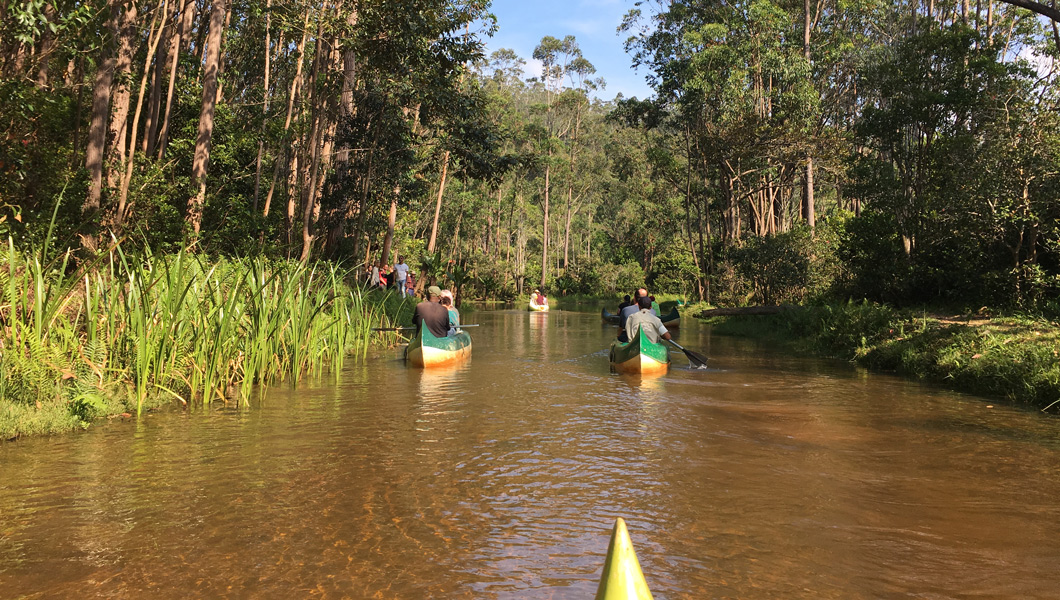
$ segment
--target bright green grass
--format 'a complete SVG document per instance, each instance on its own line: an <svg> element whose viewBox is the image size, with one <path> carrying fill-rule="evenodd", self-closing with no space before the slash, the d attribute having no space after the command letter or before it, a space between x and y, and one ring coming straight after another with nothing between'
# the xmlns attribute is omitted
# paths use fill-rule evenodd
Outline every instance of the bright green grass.
<svg viewBox="0 0 1060 600"><path fill-rule="evenodd" d="M984 319L941 319L922 312L900 311L868 302L796 308L776 315L712 319L716 333L772 338L821 355L851 360L872 368L895 371L918 378L940 382L960 391L1005 398L1047 410L1060 408L1060 326L1044 319L1007 317Z"/></svg>
<svg viewBox="0 0 1060 600"><path fill-rule="evenodd" d="M73 269L69 252L45 266L46 250L38 253L21 252L9 241L0 263L0 439L62 431L86 425L93 419L126 411L137 413L173 400L185 405L204 405L216 401L248 402L252 390L340 368L347 356L364 357L371 343L394 341L372 332L371 328L407 321L413 304L390 295L367 292L346 282L356 280L334 264L268 260L264 258L227 259L211 262L188 251L166 256L128 256L118 245L94 262Z"/></svg>

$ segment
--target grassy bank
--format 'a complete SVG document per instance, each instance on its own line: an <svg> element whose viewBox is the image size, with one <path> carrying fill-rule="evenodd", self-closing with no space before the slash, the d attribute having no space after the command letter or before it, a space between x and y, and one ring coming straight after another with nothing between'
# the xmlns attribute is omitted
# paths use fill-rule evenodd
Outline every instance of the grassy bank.
<svg viewBox="0 0 1060 600"><path fill-rule="evenodd" d="M128 256L117 246L97 260L74 269L69 253L44 264L45 253L21 253L10 241L0 259L0 439L86 427L92 420L121 413L139 413L167 402L199 407L219 400L247 403L253 390L341 367L347 356L364 356L372 340L371 327L407 319L412 305L391 296L371 294L347 283L356 279L332 263L309 264L254 258L210 261L188 251L166 256Z"/></svg>
<svg viewBox="0 0 1060 600"><path fill-rule="evenodd" d="M984 318L931 316L923 312L905 312L869 303L797 308L775 315L725 318L712 320L717 333L771 338L820 355L852 360L870 368L894 371L917 378L939 382L961 391L999 397L1053 411L1060 407L1060 327L1050 321L1026 318Z"/></svg>

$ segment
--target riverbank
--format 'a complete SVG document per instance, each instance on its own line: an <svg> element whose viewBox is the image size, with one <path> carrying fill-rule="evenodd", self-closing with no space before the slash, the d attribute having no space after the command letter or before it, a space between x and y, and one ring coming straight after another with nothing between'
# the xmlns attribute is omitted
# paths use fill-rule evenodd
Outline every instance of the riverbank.
<svg viewBox="0 0 1060 600"><path fill-rule="evenodd" d="M765 338L822 356L851 360L869 368L896 372L919 379L941 383L958 391L1003 398L1055 413L1060 405L1060 327L1055 323L1042 319L1006 317L932 315L925 312L899 311L878 304L850 304L792 308L775 315L726 317L710 319L716 333Z"/></svg>
<svg viewBox="0 0 1060 600"><path fill-rule="evenodd" d="M347 356L363 356L378 337L370 328L409 321L413 303L389 294L367 292L356 285L356 275L330 263L309 264L260 258L210 260L193 252L130 257L118 247L75 269L69 255L53 257L17 251L12 244L0 257L0 440L86 428L97 419L152 410L167 403L207 405L216 401L248 403L252 391L341 367Z"/></svg>

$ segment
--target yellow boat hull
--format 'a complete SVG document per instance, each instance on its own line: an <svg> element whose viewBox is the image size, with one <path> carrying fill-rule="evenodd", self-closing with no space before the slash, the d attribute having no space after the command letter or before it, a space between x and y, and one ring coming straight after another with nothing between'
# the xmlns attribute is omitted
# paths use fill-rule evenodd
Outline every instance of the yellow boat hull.
<svg viewBox="0 0 1060 600"><path fill-rule="evenodd" d="M595 600L654 600L639 564L628 530L623 519L618 518L614 526Z"/></svg>
<svg viewBox="0 0 1060 600"><path fill-rule="evenodd" d="M611 346L609 356L609 362L613 371L620 373L651 374L663 374L667 372L670 364L669 354L667 349L664 345L650 342L639 329L631 342L624 344L616 340Z"/></svg>
<svg viewBox="0 0 1060 600"><path fill-rule="evenodd" d="M643 354L639 354L623 362L618 363L612 362L611 366L617 373L650 374L664 374L669 370L670 362L660 362Z"/></svg>
<svg viewBox="0 0 1060 600"><path fill-rule="evenodd" d="M471 336L465 331L442 338L434 337L426 327L421 327L421 331L412 338L405 352L406 361L412 366L424 368L436 367L460 364L470 358L472 349Z"/></svg>

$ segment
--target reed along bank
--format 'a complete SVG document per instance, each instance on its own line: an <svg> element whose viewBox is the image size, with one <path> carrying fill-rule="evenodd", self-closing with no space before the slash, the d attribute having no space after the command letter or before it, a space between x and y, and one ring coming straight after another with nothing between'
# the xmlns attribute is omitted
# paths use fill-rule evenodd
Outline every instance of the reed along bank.
<svg viewBox="0 0 1060 600"><path fill-rule="evenodd" d="M357 284L354 274L330 262L311 263L253 258L211 260L185 250L171 255L126 255L118 245L86 264L75 266L69 252L45 264L41 253L22 252L10 240L0 258L0 440L87 427L94 419L126 413L139 413L169 403L202 407L216 401L247 403L255 387L290 382L340 367L349 355L363 358L370 343L370 329L407 317L412 307L391 294L364 291Z"/></svg>

